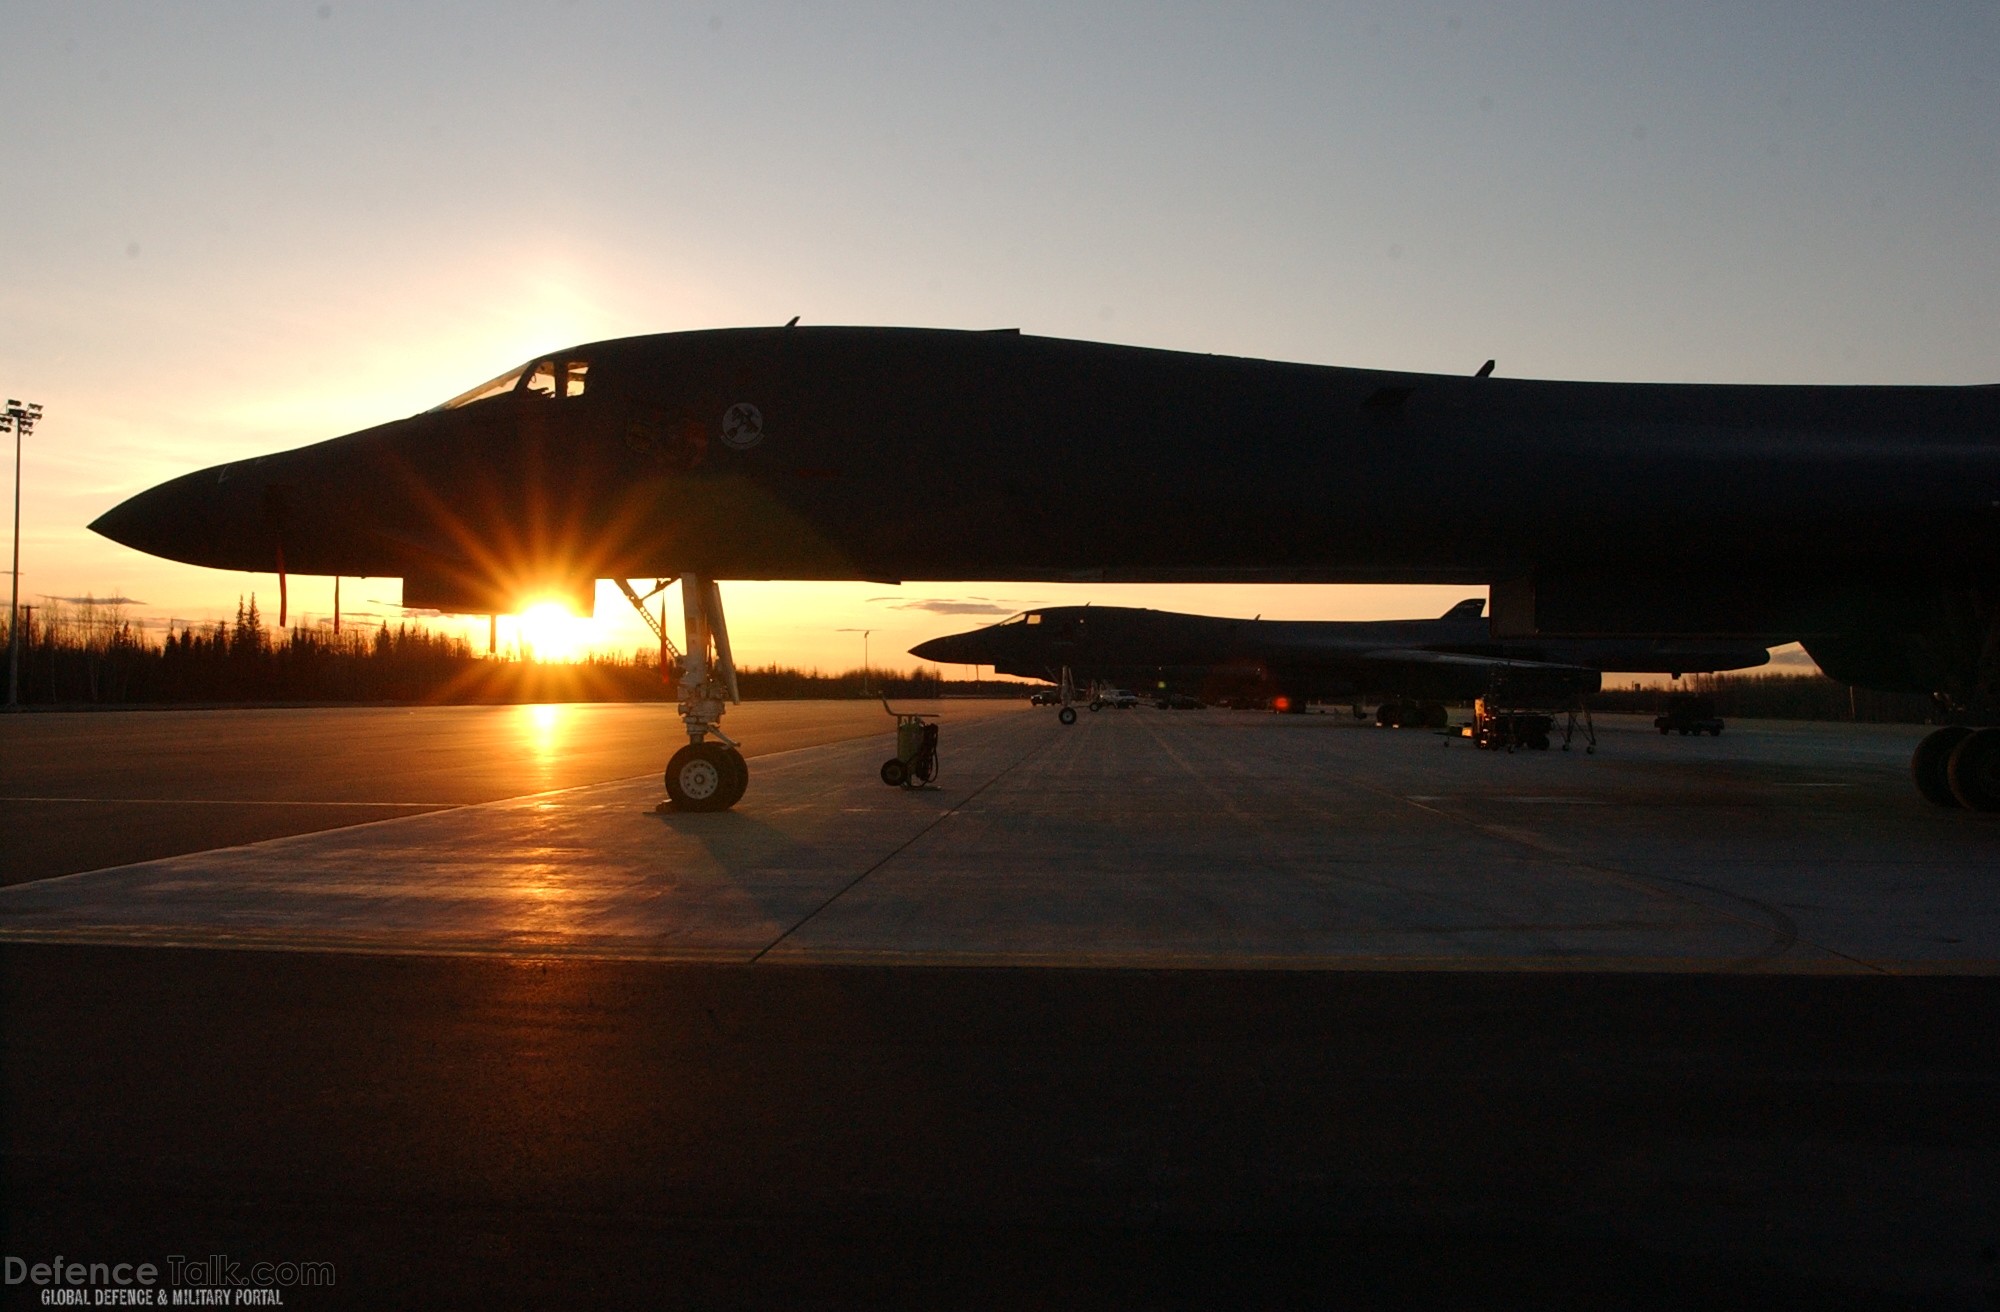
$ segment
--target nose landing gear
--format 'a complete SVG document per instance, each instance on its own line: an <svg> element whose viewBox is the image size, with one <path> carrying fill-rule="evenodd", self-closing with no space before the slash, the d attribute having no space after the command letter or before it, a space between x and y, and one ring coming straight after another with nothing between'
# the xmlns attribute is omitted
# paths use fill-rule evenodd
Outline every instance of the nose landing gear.
<svg viewBox="0 0 2000 1312"><path fill-rule="evenodd" d="M1075 724L1078 718L1074 703L1078 699L1071 668L1066 664L1060 670L1059 693L1060 709L1058 713L1058 722L1066 726Z"/></svg>
<svg viewBox="0 0 2000 1312"><path fill-rule="evenodd" d="M727 704L741 702L717 580L703 575L680 575L687 652L678 659L679 712L690 741L671 756L663 779L673 811L710 812L729 810L743 797L748 785L748 766L738 746L719 726ZM668 657L674 648L664 629L664 614L657 619L645 609L644 602L623 579L618 586L661 640L663 671L671 668ZM657 595L674 581L659 582L648 596Z"/></svg>
<svg viewBox="0 0 2000 1312"><path fill-rule="evenodd" d="M736 748L722 743L704 741L683 746L671 758L665 772L665 787L674 809L688 811L716 811L729 809L740 799L747 787L748 778L747 763Z"/></svg>

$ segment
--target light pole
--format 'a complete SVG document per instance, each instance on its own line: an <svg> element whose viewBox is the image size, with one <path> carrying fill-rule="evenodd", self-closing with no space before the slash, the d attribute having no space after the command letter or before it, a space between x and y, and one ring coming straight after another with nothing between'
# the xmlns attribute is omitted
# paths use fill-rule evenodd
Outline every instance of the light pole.
<svg viewBox="0 0 2000 1312"><path fill-rule="evenodd" d="M9 710L18 708L20 613L18 602L19 579L21 478L21 444L41 417L42 405L35 403L25 405L17 399L8 399L5 411L0 413L0 433L12 429L16 436L16 458L14 476L13 538L9 619L9 668L7 706Z"/></svg>
<svg viewBox="0 0 2000 1312"><path fill-rule="evenodd" d="M849 628L842 628L837 630L841 632L859 633L863 636L864 657L862 670L863 676L863 693L864 697L869 694L868 683L869 669L868 640L873 629Z"/></svg>

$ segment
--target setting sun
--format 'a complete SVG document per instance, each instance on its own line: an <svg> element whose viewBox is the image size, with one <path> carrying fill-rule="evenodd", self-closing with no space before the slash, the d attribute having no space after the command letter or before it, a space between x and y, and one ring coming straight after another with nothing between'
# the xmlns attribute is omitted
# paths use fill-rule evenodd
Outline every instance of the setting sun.
<svg viewBox="0 0 2000 1312"><path fill-rule="evenodd" d="M588 654L592 635L591 620L573 615L565 606L554 602L542 602L527 607L516 619L518 640L524 658L550 662L564 662L578 660Z"/></svg>

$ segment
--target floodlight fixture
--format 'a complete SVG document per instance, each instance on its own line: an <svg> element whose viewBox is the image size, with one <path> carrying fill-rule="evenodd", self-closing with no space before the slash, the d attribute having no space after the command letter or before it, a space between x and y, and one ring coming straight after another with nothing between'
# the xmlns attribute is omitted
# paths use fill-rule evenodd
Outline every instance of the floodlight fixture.
<svg viewBox="0 0 2000 1312"><path fill-rule="evenodd" d="M864 696L868 695L869 663L869 636L873 633L873 628L840 628L835 631L850 633L861 633L863 641L863 687L862 691Z"/></svg>
<svg viewBox="0 0 2000 1312"><path fill-rule="evenodd" d="M14 471L14 490L11 581L9 613L9 669L6 708L18 709L20 631L19 584L21 473L22 442L40 420L43 407L38 403L23 404L19 399L8 398L4 412L0 412L0 432L11 431L16 435L16 457Z"/></svg>

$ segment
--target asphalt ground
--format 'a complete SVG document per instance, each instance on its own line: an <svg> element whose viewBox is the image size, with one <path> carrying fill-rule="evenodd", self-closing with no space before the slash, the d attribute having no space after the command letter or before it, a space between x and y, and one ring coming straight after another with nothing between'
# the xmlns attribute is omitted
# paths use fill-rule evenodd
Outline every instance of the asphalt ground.
<svg viewBox="0 0 2000 1312"><path fill-rule="evenodd" d="M904 794L871 779L886 737L773 752L732 816L659 816L656 779L620 779L615 751L531 794L517 780L563 766L446 745L458 723L345 725L368 750L318 745L310 713L269 713L270 738L336 764L292 778L329 799L455 808L15 886L0 896L6 1254L142 1262L176 1254L335 1264L335 1289L286 1289L286 1306L1075 1306L1141 1306L1990 1307L2000 1296L2000 1018L1993 819L1928 809L1901 776L1913 731L1862 726L1742 726L1698 743L1607 725L1599 753L1495 755L1337 720L1140 711L1091 716L1071 732L1027 711L947 723L942 790ZM200 719L162 739L175 771L131 745L105 782L57 738L42 740L68 794L106 800L184 772L229 801L270 796L266 771L176 756ZM604 746L646 708L603 708L584 741ZM147 802L119 813L147 842L164 842ZM640 771L656 769L654 734L631 730ZM210 844L242 841L221 811Z"/></svg>

